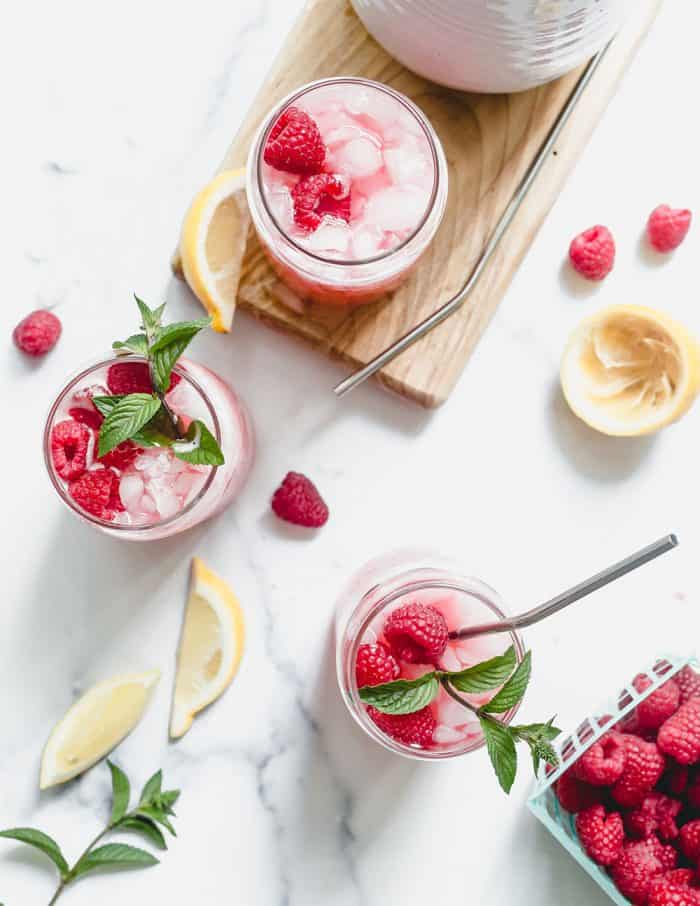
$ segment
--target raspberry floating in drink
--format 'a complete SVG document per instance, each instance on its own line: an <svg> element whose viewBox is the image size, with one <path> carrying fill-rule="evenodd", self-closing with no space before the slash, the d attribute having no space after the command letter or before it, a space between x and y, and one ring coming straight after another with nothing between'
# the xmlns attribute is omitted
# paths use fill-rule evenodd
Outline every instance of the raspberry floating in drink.
<svg viewBox="0 0 700 906"><path fill-rule="evenodd" d="M396 288L407 276L434 236L443 214L447 195L447 166L439 140L424 115L411 101L388 87L366 79L338 79L313 83L296 92L271 113L261 129L249 157L247 193L251 214L260 240L278 274L300 297L331 304L356 304L371 301Z"/></svg>
<svg viewBox="0 0 700 906"><path fill-rule="evenodd" d="M219 512L237 495L249 472L253 454L252 431L246 410L232 389L217 375L204 366L173 355L167 344L175 337L179 345L207 325L207 319L163 327L160 323L161 311L151 312L146 306L141 310L144 323L152 316L142 335L114 345L129 353L97 363L72 379L59 395L52 408L45 430L45 454L50 477L60 497L74 512L105 532L132 540L160 538L177 533Z"/></svg>

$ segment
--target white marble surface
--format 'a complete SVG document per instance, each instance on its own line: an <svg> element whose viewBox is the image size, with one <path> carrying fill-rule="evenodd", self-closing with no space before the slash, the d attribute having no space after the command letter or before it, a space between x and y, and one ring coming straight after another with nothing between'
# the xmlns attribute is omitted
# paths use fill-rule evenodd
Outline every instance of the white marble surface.
<svg viewBox="0 0 700 906"><path fill-rule="evenodd" d="M38 795L37 768L46 734L80 690L102 677L131 668L159 667L164 675L149 714L115 756L138 782L162 764L168 784L182 787L178 838L155 870L89 879L65 895L66 904L236 903L252 906L362 906L467 903L602 906L606 899L528 815L523 805L530 783L526 761L509 802L497 789L483 752L440 766L412 766L371 746L343 713L331 669L329 635L334 597L347 575L367 558L394 547L422 542L459 556L465 568L497 587L514 608L531 604L671 529L682 541L680 550L529 635L536 666L524 715L536 719L556 711L566 727L659 651L694 649L699 625L697 465L700 409L653 441L612 440L593 434L571 416L557 391L557 363L568 330L585 314L610 301L640 301L668 309L700 333L697 276L700 225L674 259L661 263L645 254L638 238L648 211L663 200L700 209L694 66L699 14L670 1L542 230L448 405L430 415L367 386L340 405L329 391L341 372L314 353L240 316L233 336L202 339L195 353L233 381L253 410L260 446L254 473L239 501L217 520L169 542L134 547L98 536L64 513L44 476L39 442L43 415L63 376L133 326L132 290L155 302L167 297L174 315L196 312L193 300L169 275L168 260L185 204L216 164L300 6L302 0L205 0L193 7L127 2L109 11L94 2L35 2L14 8L12 28L3 30L0 60L4 99L2 198L4 352L0 359L4 414L3 598L0 613L0 825L34 824L55 835L73 857L106 817L108 785L104 766L59 791ZM235 687L175 746L166 741L168 704L189 559L196 552L232 582L244 604L249 628L248 651ZM267 497L289 468L310 473L331 503L332 520L316 537L301 538L268 515ZM560 266L570 235L599 220L612 226L619 240L618 267L603 287L589 291ZM54 880L42 859L3 841L0 851L0 899L8 906L40 906L48 901ZM64 336L54 353L35 367L10 347L10 329L29 309L52 304L64 322Z"/></svg>

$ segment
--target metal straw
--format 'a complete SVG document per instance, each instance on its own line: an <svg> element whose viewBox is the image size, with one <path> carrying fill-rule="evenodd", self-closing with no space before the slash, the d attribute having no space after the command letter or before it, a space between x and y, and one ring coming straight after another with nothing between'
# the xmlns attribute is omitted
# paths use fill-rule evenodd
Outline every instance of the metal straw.
<svg viewBox="0 0 700 906"><path fill-rule="evenodd" d="M488 242L467 281L461 290L432 314L364 366L342 381L334 389L334 393L341 398L382 368L458 310L466 300L498 247L500 242L521 206L534 182L580 99L610 47L610 43L591 59L545 140L497 224Z"/></svg>
<svg viewBox="0 0 700 906"><path fill-rule="evenodd" d="M500 633L524 628L533 625L562 610L571 604L614 581L676 547L679 541L674 534L670 534L651 544L533 609L514 617L499 621L466 628L450 633L450 637L464 639L486 634Z"/></svg>

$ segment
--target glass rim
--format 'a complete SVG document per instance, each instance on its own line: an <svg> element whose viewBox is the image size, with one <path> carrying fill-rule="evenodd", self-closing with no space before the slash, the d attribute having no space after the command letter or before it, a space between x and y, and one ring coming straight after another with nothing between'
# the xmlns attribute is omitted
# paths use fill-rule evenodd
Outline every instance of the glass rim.
<svg viewBox="0 0 700 906"><path fill-rule="evenodd" d="M358 651L365 633L374 619L380 612L405 595L420 591L443 589L466 593L474 596L500 620L506 620L508 615L502 607L502 599L496 590L476 577L450 575L445 570L428 567L417 567L389 577L376 584L362 595L355 606L346 623L346 629L353 615L368 598L384 585L402 583L384 594L373 604L357 629L348 652L343 651L341 645L337 658L337 670L341 694L352 717L363 730L386 749L401 756L421 761L439 761L461 756L483 748L486 743L484 738L469 742L465 745L455 744L455 748L436 750L412 748L394 740L380 730L367 714L365 704L361 701L354 668ZM515 649L517 662L521 663L525 655L525 647L521 633L516 630L507 632ZM507 725L511 723L522 705L518 703L502 715L502 722ZM436 577L410 580L410 575L423 574L430 571L436 572Z"/></svg>
<svg viewBox="0 0 700 906"><path fill-rule="evenodd" d="M101 528L105 528L110 531L126 534L144 532L174 524L184 515L191 512L204 497L210 488L219 467L215 465L209 467L210 471L203 485L195 496L179 511L166 519L135 525L115 523L90 514L76 504L69 495L60 478L56 473L52 462L50 440L56 414L67 393L79 382L96 370L116 362L125 361L147 362L146 358L137 354L125 353L101 360L80 370L65 383L52 404L46 419L43 436L43 446L44 460L49 478L63 503L78 517ZM196 379L176 363L172 370L191 385L203 400L211 416L217 443L221 444L221 432L219 420L208 396Z"/></svg>
<svg viewBox="0 0 700 906"><path fill-rule="evenodd" d="M428 222L436 204L440 186L440 158L436 142L437 136L426 116L412 100L389 86L371 79L360 77L338 76L312 81L290 93L275 106L264 121L253 144L251 160L255 170L258 194L265 212L279 235L299 253L324 265L343 267L361 266L380 262L405 249L417 238ZM428 143L433 163L433 183L430 196L420 220L410 235L397 245L374 256L352 259L330 258L312 251L299 243L282 228L269 206L262 177L263 151L269 134L281 114L299 98L313 90L340 83L348 83L368 86L392 97L406 109L419 124Z"/></svg>

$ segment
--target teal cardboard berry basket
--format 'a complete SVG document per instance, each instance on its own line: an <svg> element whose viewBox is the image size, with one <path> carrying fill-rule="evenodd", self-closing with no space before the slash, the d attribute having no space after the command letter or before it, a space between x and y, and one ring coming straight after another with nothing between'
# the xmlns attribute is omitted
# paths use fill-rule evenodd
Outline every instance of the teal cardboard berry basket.
<svg viewBox="0 0 700 906"><path fill-rule="evenodd" d="M560 776L572 766L612 725L625 717L665 682L688 665L697 670L700 666L696 658L667 656L658 660L647 670L642 671L651 681L651 685L642 693L637 692L631 683L623 688L618 697L605 703L594 716L586 718L574 732L554 743L561 761L557 769L548 774L542 769L528 802L528 807L535 816L618 906L630 906L630 902L617 889L606 871L588 857L579 842L575 826L575 817L562 809L554 792L554 785Z"/></svg>

